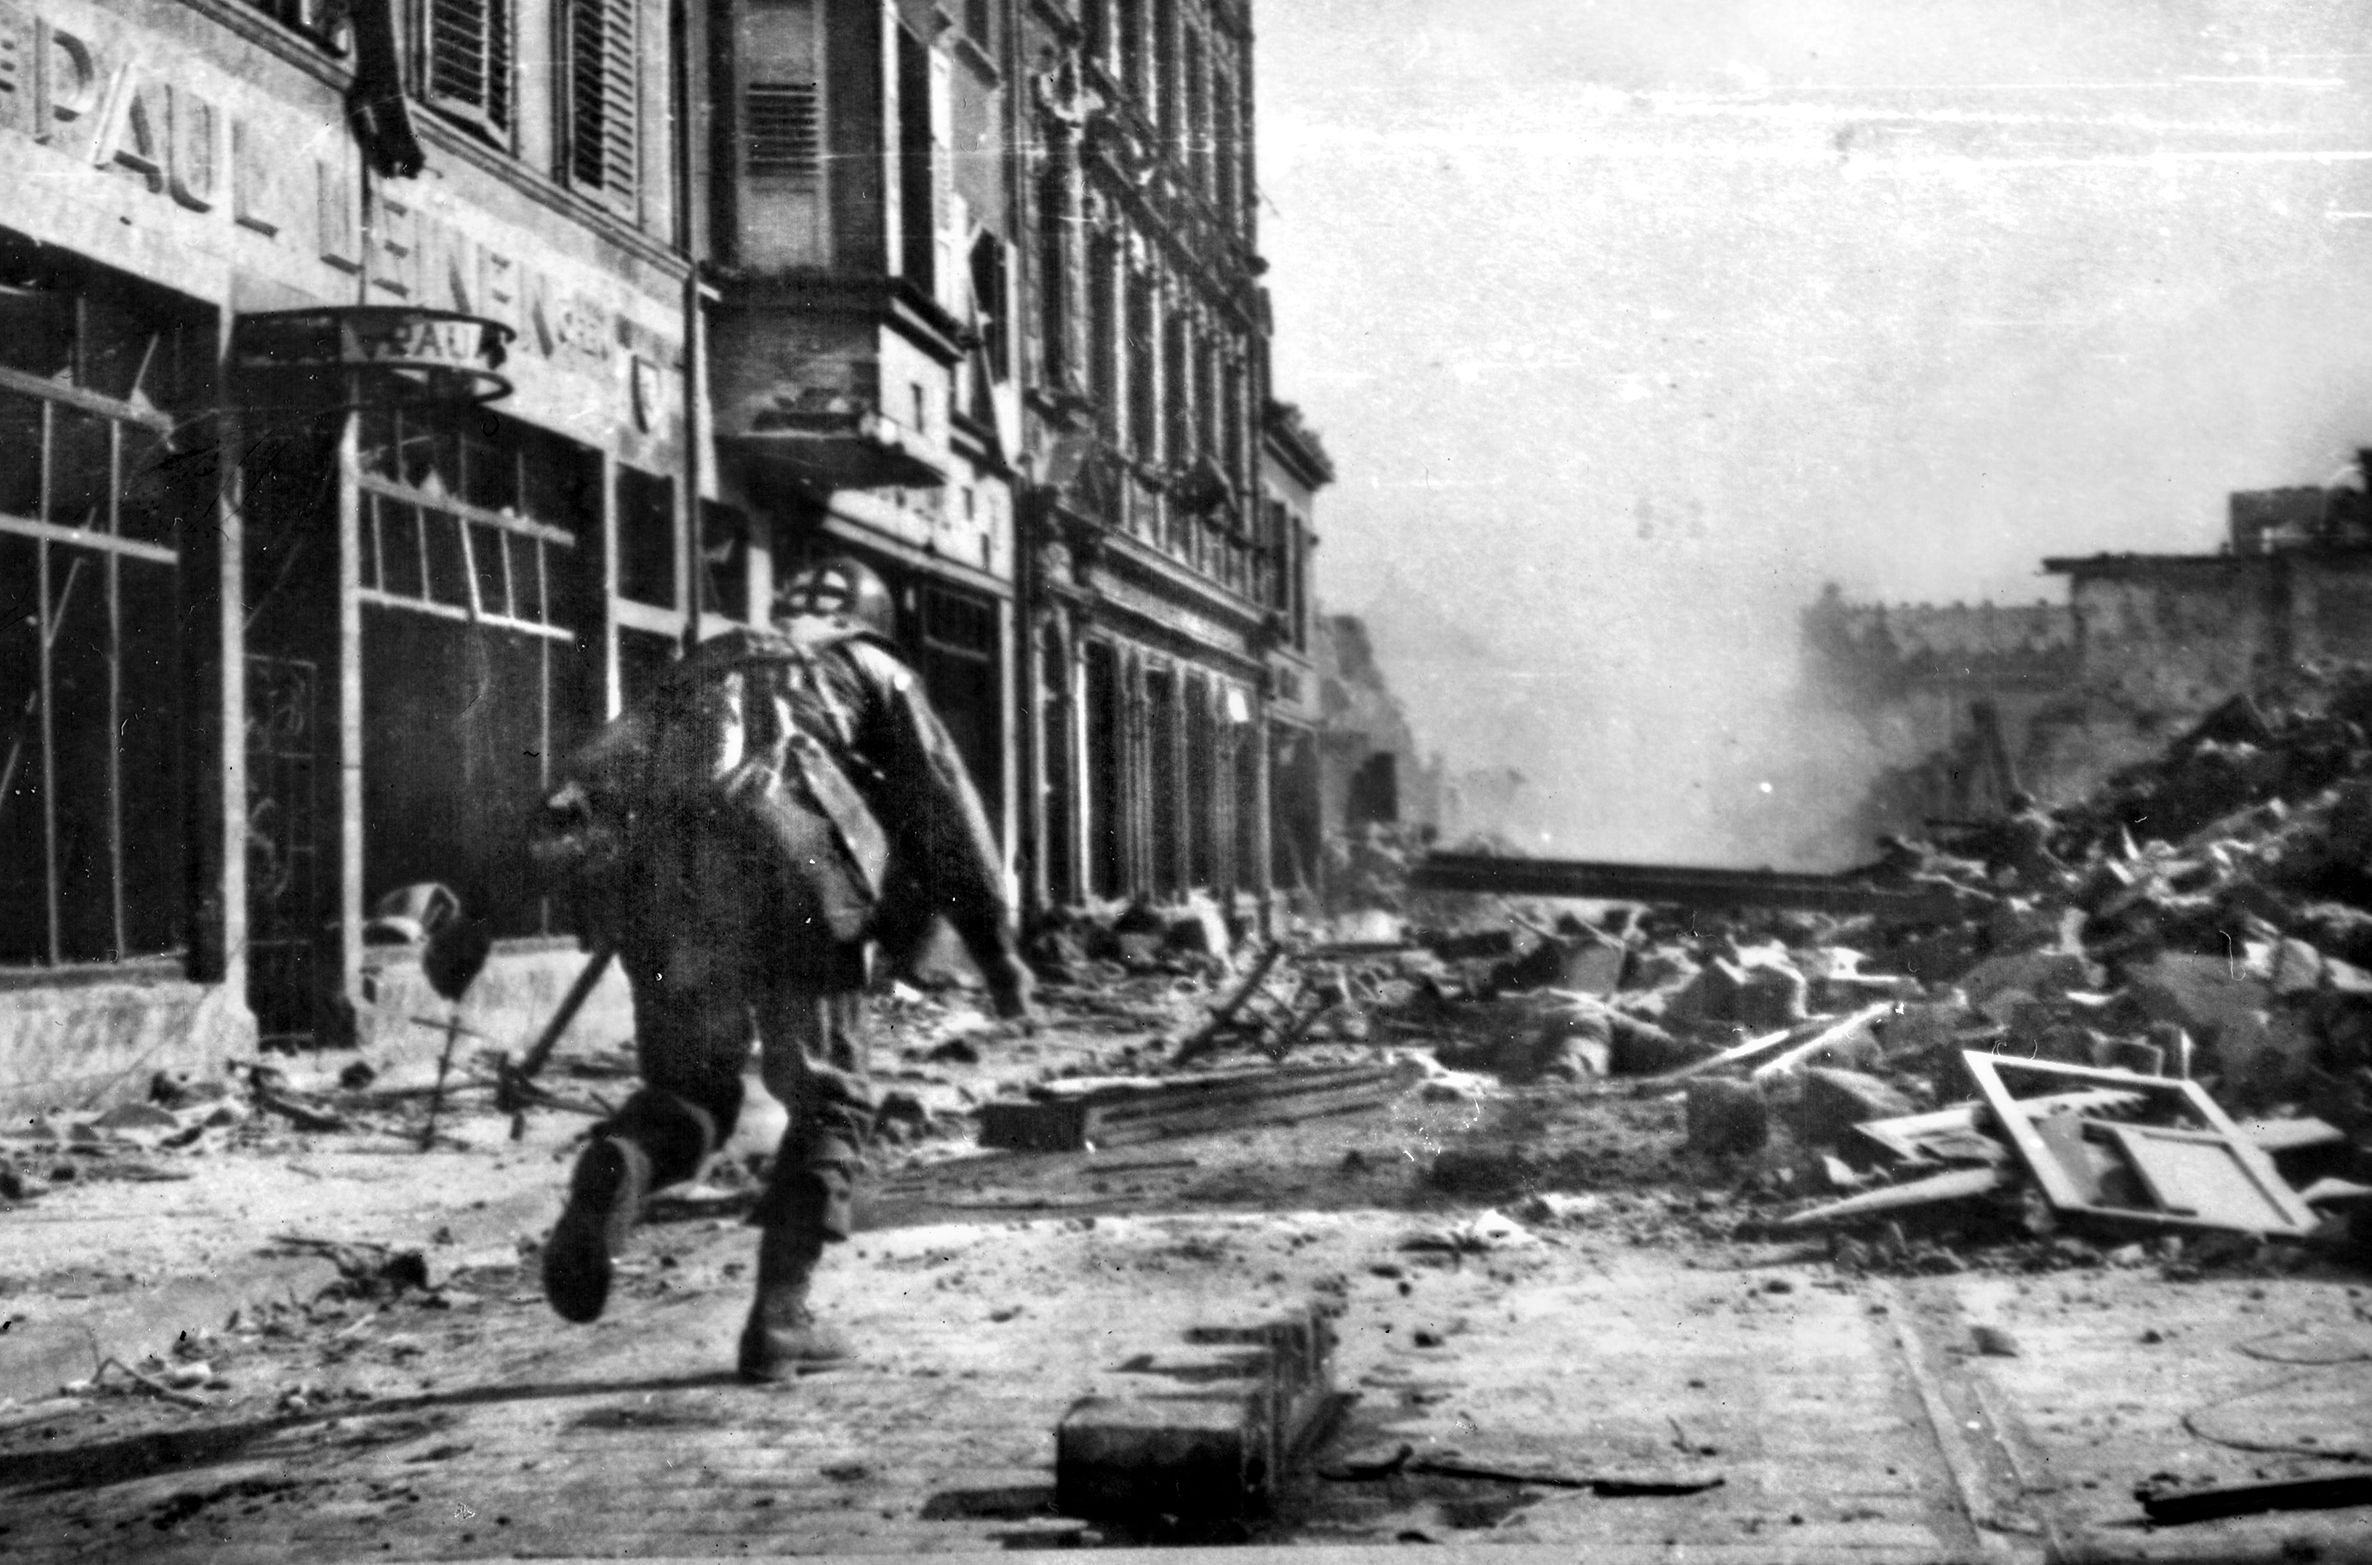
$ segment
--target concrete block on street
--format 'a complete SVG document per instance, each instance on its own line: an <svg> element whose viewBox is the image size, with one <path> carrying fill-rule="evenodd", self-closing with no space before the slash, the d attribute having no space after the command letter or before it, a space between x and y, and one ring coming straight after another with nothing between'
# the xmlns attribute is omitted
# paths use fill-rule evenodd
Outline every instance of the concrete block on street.
<svg viewBox="0 0 2372 1565"><path fill-rule="evenodd" d="M1332 1328L1323 1311L1307 1306L1278 1319L1191 1329L1186 1350L1137 1356L1122 1368L1145 1389L1084 1398L1065 1415L1056 1430L1056 1506L1067 1515L1149 1523L1163 1519L1230 1518L1256 1514L1270 1506L1280 1478L1319 1441L1337 1409L1331 1378Z"/></svg>
<svg viewBox="0 0 2372 1565"><path fill-rule="evenodd" d="M1274 1486L1269 1466L1271 1411L1264 1388L1227 1395L1205 1395L1169 1400L1091 1397L1076 1405L1063 1419L1056 1433L1056 1507L1065 1515L1145 1521L1239 1515L1267 1503Z"/></svg>

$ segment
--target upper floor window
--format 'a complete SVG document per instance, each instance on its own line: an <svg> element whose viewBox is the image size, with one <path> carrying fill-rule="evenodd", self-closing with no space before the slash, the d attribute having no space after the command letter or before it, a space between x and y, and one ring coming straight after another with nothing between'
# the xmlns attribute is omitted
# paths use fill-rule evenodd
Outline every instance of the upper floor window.
<svg viewBox="0 0 2372 1565"><path fill-rule="evenodd" d="M1159 431L1159 398L1155 378L1159 329L1154 285L1149 278L1130 278L1126 302L1126 395L1128 403L1127 429L1131 451L1141 460L1149 462L1158 459Z"/></svg>
<svg viewBox="0 0 2372 1565"><path fill-rule="evenodd" d="M637 7L633 0L565 0L561 41L565 65L562 78L565 177L574 187L631 217L636 205L640 151Z"/></svg>
<svg viewBox="0 0 2372 1565"><path fill-rule="evenodd" d="M1088 383L1086 390L1095 403L1099 429L1106 438L1117 442L1121 431L1121 363L1124 350L1118 256L1113 242L1100 236L1090 242L1087 284L1089 321L1089 346L1087 352Z"/></svg>
<svg viewBox="0 0 2372 1565"><path fill-rule="evenodd" d="M1215 197L1222 220L1233 228L1242 225L1245 187L1243 160L1244 153L1236 87L1232 76L1220 72L1213 79L1213 137L1212 158L1215 170Z"/></svg>
<svg viewBox="0 0 2372 1565"><path fill-rule="evenodd" d="M513 117L514 17L511 0L425 0L425 98L430 105L507 144Z"/></svg>
<svg viewBox="0 0 2372 1565"><path fill-rule="evenodd" d="M249 0L255 8L282 24L310 34L341 52L346 48L345 7L336 0Z"/></svg>
<svg viewBox="0 0 2372 1565"><path fill-rule="evenodd" d="M1145 98L1150 58L1147 35L1149 18L1146 13L1150 0L1117 0L1118 8L1119 71L1121 86Z"/></svg>
<svg viewBox="0 0 2372 1565"><path fill-rule="evenodd" d="M1205 67L1202 36L1190 27L1185 31L1181 64L1182 122L1176 129L1184 161L1191 172L1194 188L1207 198L1215 194L1210 89Z"/></svg>

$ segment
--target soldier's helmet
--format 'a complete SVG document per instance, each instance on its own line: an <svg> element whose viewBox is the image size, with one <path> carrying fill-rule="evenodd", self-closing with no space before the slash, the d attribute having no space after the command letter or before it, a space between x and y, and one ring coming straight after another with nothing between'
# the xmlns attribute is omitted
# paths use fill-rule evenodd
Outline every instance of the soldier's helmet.
<svg viewBox="0 0 2372 1565"><path fill-rule="evenodd" d="M777 594L776 609L778 619L817 616L841 619L885 638L894 637L894 608L888 589L872 569L850 556L836 556L809 563L792 576Z"/></svg>

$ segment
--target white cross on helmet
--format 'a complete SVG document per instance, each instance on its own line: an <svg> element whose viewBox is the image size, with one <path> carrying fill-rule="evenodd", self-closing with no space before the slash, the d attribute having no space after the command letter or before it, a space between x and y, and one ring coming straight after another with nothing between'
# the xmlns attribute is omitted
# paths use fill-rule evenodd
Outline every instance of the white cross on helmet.
<svg viewBox="0 0 2372 1565"><path fill-rule="evenodd" d="M894 634L894 612L888 589L870 568L852 557L836 556L811 563L794 574L778 593L776 603L778 618L813 616L841 619L887 638Z"/></svg>

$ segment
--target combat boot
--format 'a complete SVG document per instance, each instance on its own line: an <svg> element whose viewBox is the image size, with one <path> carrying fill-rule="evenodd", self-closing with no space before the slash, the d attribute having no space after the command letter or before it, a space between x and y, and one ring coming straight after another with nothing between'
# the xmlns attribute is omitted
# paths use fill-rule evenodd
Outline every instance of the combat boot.
<svg viewBox="0 0 2372 1565"><path fill-rule="evenodd" d="M743 1379L760 1382L780 1381L849 1359L852 1350L841 1332L816 1320L808 1302L811 1278L824 1246L824 1235L811 1227L771 1226L760 1231L756 1298L739 1344L738 1369Z"/></svg>
<svg viewBox="0 0 2372 1565"><path fill-rule="evenodd" d="M546 1244L541 1269L547 1298L558 1315L574 1323L590 1323L603 1313L612 1281L614 1257L625 1247L651 1187L652 1163L649 1154L632 1139L598 1135L580 1156L571 1179L569 1201Z"/></svg>

